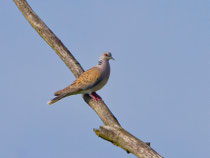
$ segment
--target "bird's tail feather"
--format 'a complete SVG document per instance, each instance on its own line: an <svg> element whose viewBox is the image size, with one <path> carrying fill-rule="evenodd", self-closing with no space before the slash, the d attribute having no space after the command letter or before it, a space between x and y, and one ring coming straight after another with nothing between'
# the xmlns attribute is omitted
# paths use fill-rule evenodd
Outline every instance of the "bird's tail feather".
<svg viewBox="0 0 210 158"><path fill-rule="evenodd" d="M62 94L58 96L57 96L51 100L46 103L50 105L52 104L67 96L69 95L67 94Z"/></svg>
<svg viewBox="0 0 210 158"><path fill-rule="evenodd" d="M77 94L77 92L81 89L70 88L69 86L65 88L55 92L54 94L55 96L59 96L67 93L72 95L73 94Z"/></svg>

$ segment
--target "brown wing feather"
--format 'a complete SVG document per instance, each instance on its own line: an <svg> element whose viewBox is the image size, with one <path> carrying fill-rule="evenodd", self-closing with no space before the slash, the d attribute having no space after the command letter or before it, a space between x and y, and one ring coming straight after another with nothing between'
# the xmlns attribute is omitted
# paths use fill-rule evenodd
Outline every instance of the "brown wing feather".
<svg viewBox="0 0 210 158"><path fill-rule="evenodd" d="M54 93L55 97L56 96L63 94L78 94L83 90L89 89L96 84L99 79L100 79L101 73L100 69L98 67L94 67L84 72L70 85L65 88Z"/></svg>

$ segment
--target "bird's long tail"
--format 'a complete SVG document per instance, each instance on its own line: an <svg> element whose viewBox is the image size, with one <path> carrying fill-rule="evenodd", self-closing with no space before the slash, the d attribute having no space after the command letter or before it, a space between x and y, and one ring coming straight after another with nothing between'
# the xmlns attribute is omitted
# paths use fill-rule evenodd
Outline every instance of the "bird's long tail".
<svg viewBox="0 0 210 158"><path fill-rule="evenodd" d="M69 95L67 94L63 94L56 96L56 97L46 103L50 105L54 103L67 96Z"/></svg>

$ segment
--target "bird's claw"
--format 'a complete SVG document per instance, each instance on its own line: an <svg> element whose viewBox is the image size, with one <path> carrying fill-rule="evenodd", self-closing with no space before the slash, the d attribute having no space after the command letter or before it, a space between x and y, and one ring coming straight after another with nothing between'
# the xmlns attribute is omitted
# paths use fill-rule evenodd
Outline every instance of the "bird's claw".
<svg viewBox="0 0 210 158"><path fill-rule="evenodd" d="M89 95L94 101L98 101L102 99L101 98L97 93L94 92Z"/></svg>

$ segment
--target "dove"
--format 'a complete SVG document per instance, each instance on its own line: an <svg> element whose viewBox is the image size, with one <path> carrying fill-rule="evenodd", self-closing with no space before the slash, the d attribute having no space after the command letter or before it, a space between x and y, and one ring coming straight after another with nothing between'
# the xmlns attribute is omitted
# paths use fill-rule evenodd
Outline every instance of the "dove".
<svg viewBox="0 0 210 158"><path fill-rule="evenodd" d="M100 57L98 61L97 65L84 72L71 84L65 88L54 93L54 94L56 97L46 103L50 105L68 96L79 94L89 94L89 95L93 100L97 100L96 101L101 99L95 92L99 90L104 87L108 80L110 75L110 67L109 60L112 59L114 60L111 53L109 52L104 52Z"/></svg>

